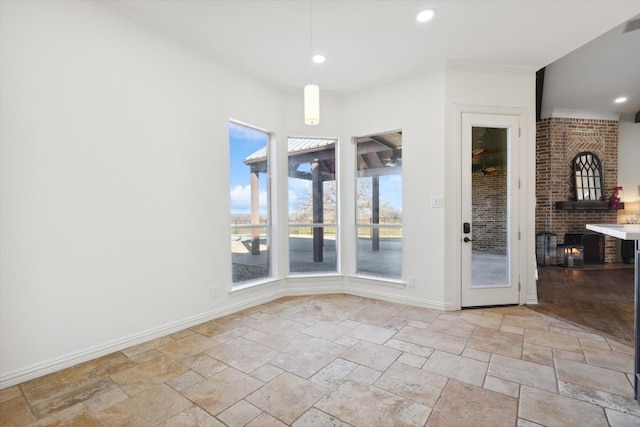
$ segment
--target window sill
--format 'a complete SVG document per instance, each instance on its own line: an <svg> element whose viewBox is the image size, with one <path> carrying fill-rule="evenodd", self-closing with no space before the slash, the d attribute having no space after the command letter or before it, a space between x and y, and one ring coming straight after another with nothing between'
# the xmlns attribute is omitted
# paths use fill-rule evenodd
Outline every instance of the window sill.
<svg viewBox="0 0 640 427"><path fill-rule="evenodd" d="M370 284L395 288L399 289L403 289L407 287L406 283L404 281L396 279L386 278L379 276L353 275L348 275L347 278L351 281L364 284Z"/></svg>
<svg viewBox="0 0 640 427"><path fill-rule="evenodd" d="M308 280L311 279L319 279L321 280L327 278L339 278L344 277L343 275L335 272L319 273L309 272L311 273L290 273L287 279L297 280L298 279Z"/></svg>
<svg viewBox="0 0 640 427"><path fill-rule="evenodd" d="M231 295L240 295L249 292L253 290L266 288L281 285L281 279L270 278L265 279L253 281L242 283L237 285L233 285L231 289L228 293Z"/></svg>

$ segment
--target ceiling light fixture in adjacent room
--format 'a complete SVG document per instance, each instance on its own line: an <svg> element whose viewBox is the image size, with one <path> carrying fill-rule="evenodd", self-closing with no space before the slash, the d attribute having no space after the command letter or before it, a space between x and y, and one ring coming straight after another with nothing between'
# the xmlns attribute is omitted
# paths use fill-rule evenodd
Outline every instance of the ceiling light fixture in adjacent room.
<svg viewBox="0 0 640 427"><path fill-rule="evenodd" d="M627 98L628 97L623 96L616 98L613 102L618 104L626 102L629 99Z"/></svg>
<svg viewBox="0 0 640 427"><path fill-rule="evenodd" d="M324 55L320 54L317 54L312 57L312 61L315 63L320 64L325 62L326 61L326 57Z"/></svg>
<svg viewBox="0 0 640 427"><path fill-rule="evenodd" d="M434 17L435 13L436 12L432 9L426 9L420 12L419 12L416 18L418 22L425 22L429 21Z"/></svg>
<svg viewBox="0 0 640 427"><path fill-rule="evenodd" d="M304 88L304 121L306 125L318 125L320 120L319 91L319 86L313 83L313 76L311 76L311 83L306 85ZM310 0L310 47L312 53L313 51L313 1ZM314 55L313 61L316 62Z"/></svg>

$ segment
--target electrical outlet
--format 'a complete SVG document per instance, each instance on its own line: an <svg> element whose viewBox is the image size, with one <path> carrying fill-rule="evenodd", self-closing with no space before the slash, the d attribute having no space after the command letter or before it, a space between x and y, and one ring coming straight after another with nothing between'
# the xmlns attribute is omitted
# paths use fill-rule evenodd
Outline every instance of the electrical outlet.
<svg viewBox="0 0 640 427"><path fill-rule="evenodd" d="M441 197L432 197L431 200L431 207L434 208L442 208L443 202L443 198Z"/></svg>
<svg viewBox="0 0 640 427"><path fill-rule="evenodd" d="M211 290L211 298L216 298L218 295L218 289L216 287L212 287Z"/></svg>
<svg viewBox="0 0 640 427"><path fill-rule="evenodd" d="M407 286L410 287L414 287L415 285L415 278L413 277L407 277Z"/></svg>

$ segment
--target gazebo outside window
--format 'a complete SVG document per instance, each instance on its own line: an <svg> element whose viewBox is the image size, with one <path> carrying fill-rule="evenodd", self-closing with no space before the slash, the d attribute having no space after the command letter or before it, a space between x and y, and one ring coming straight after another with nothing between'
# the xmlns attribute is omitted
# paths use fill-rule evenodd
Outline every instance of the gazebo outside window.
<svg viewBox="0 0 640 427"><path fill-rule="evenodd" d="M335 151L337 140L331 139L288 138L288 158L289 230L289 257L291 273L338 272L337 234L338 183L336 173L336 158Z"/></svg>
<svg viewBox="0 0 640 427"><path fill-rule="evenodd" d="M291 273L326 273L337 272L337 213L338 187L336 178L335 139L301 138L288 138L289 243L289 268ZM264 173L266 166L266 150L258 150L245 158L245 164L249 165L253 174Z"/></svg>
<svg viewBox="0 0 640 427"><path fill-rule="evenodd" d="M356 183L357 274L380 276L395 279L402 279L402 131L388 133L356 138L357 154Z"/></svg>
<svg viewBox="0 0 640 427"><path fill-rule="evenodd" d="M336 139L288 138L289 243L289 271L294 274L315 273L334 273L339 271L337 239L339 234L337 220L339 192L336 170ZM356 188L357 274L394 279L402 279L402 133L398 131L356 138L357 155ZM260 209L261 176L267 176L268 150L266 145L245 156L243 163L249 167L251 197L250 210L251 224L257 223L262 216ZM252 258L259 260L263 255L263 237L254 232L268 233L269 227L251 226L251 252L244 255L244 264L253 265Z"/></svg>
<svg viewBox="0 0 640 427"><path fill-rule="evenodd" d="M231 216L232 284L267 278L271 276L271 268L269 248L270 230L269 188L267 177L268 173L268 147L269 137L268 133L246 126L231 122L229 126L230 176L231 187L230 192ZM246 161L247 155L256 151L264 154L259 168L255 168Z"/></svg>

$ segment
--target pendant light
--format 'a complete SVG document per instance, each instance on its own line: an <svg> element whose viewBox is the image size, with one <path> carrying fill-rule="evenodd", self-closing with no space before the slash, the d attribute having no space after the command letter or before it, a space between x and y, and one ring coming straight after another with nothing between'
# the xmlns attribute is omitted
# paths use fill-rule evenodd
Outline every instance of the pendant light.
<svg viewBox="0 0 640 427"><path fill-rule="evenodd" d="M313 83L313 79L311 78L312 82L304 87L304 120L306 125L318 125L320 120L320 107L319 86ZM310 0L310 42L311 52L313 55L313 2Z"/></svg>
<svg viewBox="0 0 640 427"><path fill-rule="evenodd" d="M315 125L319 124L320 115L319 96L319 86L314 84L307 84L304 88L304 112L305 124L310 125Z"/></svg>

